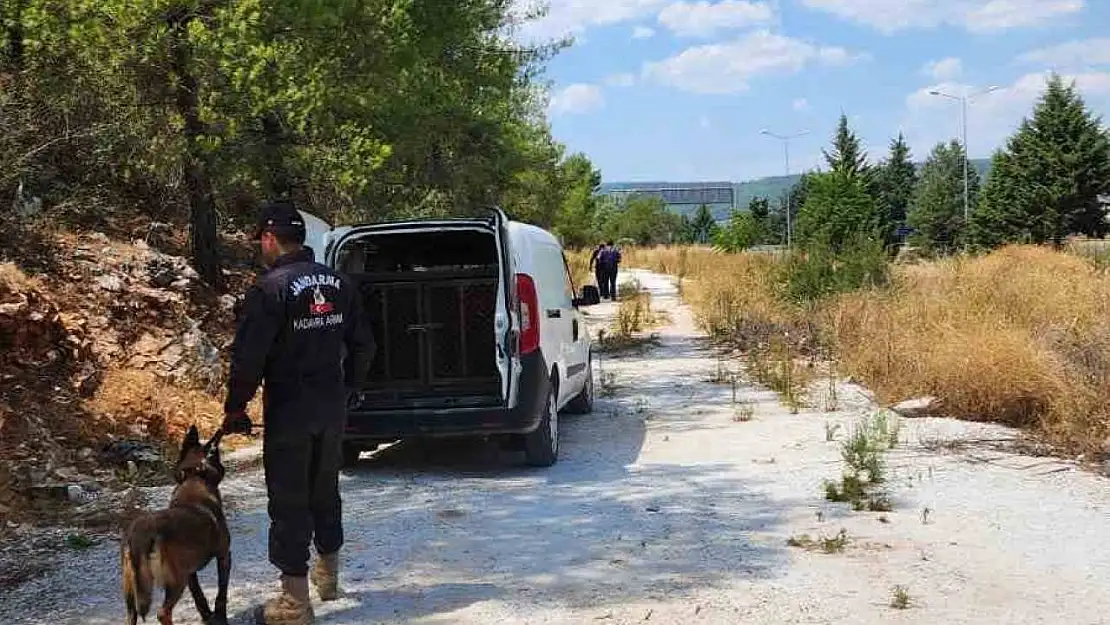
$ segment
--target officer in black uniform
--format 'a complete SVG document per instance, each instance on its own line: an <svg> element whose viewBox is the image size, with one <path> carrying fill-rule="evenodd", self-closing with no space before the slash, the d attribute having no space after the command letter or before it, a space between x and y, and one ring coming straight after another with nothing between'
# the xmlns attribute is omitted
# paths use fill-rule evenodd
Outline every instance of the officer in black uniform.
<svg viewBox="0 0 1110 625"><path fill-rule="evenodd" d="M342 440L345 426L347 394L365 379L374 350L373 337L361 315L357 289L347 278L314 261L314 251L305 246L305 221L291 203L281 202L266 205L255 234L267 269L247 292L232 351L228 394L225 405L224 432L250 434L252 423L245 410L263 380L264 447L263 456L270 514L269 559L281 572L282 594L259 608L258 621L269 625L309 623L313 618L307 580L310 542L314 542L318 556L311 578L322 600L338 597L339 550L343 542L338 474L342 464Z"/></svg>

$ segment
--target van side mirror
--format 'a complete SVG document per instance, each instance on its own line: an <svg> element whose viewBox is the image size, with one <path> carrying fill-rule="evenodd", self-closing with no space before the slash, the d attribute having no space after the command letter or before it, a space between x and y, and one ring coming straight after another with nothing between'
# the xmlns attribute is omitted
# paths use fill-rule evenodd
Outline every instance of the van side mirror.
<svg viewBox="0 0 1110 625"><path fill-rule="evenodd" d="M575 299L574 304L576 307L596 305L600 303L600 296L597 286L591 285L585 285L582 288L580 297Z"/></svg>

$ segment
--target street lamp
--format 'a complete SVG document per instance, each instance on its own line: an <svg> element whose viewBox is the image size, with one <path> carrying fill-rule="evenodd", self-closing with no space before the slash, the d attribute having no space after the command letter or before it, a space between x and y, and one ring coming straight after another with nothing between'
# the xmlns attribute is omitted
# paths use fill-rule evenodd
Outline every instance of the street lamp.
<svg viewBox="0 0 1110 625"><path fill-rule="evenodd" d="M930 95L942 97L961 102L961 117L962 139L964 154L963 172L964 184L964 229L968 228L970 223L969 176L969 150L967 140L967 112L969 101L973 98L1000 90L1000 86L991 86L984 90L959 96L950 94L937 90L928 91Z"/></svg>
<svg viewBox="0 0 1110 625"><path fill-rule="evenodd" d="M790 168L789 145L790 140L806 135L811 131L807 130L788 135L777 134L767 129L761 129L760 134L772 137L780 140L783 144L785 163L785 173L788 179L790 175ZM785 211L786 212L787 246L789 249L792 245L792 227L791 206L792 194L788 188Z"/></svg>

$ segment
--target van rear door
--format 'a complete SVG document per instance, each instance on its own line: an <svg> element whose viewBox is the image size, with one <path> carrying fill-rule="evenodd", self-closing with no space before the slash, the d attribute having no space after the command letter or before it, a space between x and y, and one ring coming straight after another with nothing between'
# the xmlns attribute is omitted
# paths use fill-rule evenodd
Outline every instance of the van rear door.
<svg viewBox="0 0 1110 625"><path fill-rule="evenodd" d="M318 218L304 213L308 235L306 243L313 247L319 261L352 277L367 290L367 302L379 343L379 353L367 388L365 409L448 408L484 401L468 381L482 376L480 369L495 363L495 394L498 405L515 406L520 360L515 357L514 320L509 303L513 301L513 270L504 216L499 211L487 219L412 220L334 229ZM361 265L363 270L349 268L349 254L358 247L388 248L392 242L449 237L451 233L489 233L496 247L497 271L489 279L461 272L443 272L434 267L412 267L410 272L383 272L380 266ZM493 320L484 324L492 339L466 338L465 330L484 326L474 315L492 314ZM489 287L492 307L484 312L474 309L468 302L471 295L482 301L481 290ZM479 348L481 353L466 353Z"/></svg>

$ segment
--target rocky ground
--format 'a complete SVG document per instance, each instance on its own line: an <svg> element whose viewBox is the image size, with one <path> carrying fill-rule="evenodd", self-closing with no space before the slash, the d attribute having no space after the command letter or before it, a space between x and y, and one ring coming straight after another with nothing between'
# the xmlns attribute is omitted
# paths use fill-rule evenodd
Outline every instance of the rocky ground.
<svg viewBox="0 0 1110 625"><path fill-rule="evenodd" d="M1064 461L1022 456L1001 445L1016 435L1004 428L939 419L903 420L897 444L887 452L889 511L862 513L824 498L823 483L842 474L841 445L854 426L877 410L862 389L840 383L833 403L815 390L815 410L791 415L770 392L746 383L720 384L720 361L695 328L669 277L630 271L649 291L666 321L654 346L600 357L597 375L601 395L593 415L562 418L563 454L559 464L546 470L521 469L518 456L484 445L397 445L368 456L342 479L347 530L345 597L317 609L320 623L845 623L1103 623L1110 612L1110 551L1100 539L1110 533L1110 493L1105 480ZM115 623L121 620L116 543L103 538L92 545L70 545L53 571L0 593L0 622L15 624ZM251 447L236 454L236 468L225 485L234 537L231 606L237 622L245 624L251 606L276 585L267 561L265 493ZM589 310L594 331L609 325L616 306L607 303ZM199 622L188 600L176 611L179 624ZM139 488L153 505L165 504L165 488ZM214 593L215 572L205 571L203 582Z"/></svg>
<svg viewBox="0 0 1110 625"><path fill-rule="evenodd" d="M0 258L19 262L0 262L0 471L0 587L15 584L49 567L54 553L85 544L88 536L114 531L119 519L144 501L140 486L166 483L165 441L176 439L192 422L213 429L221 417L218 394L223 384L223 355L233 327L233 296L221 296L204 286L183 257L164 251L175 247L153 223L132 232L117 228L111 237L97 230L55 230L47 224L0 222ZM234 284L249 279L249 265L231 266L228 277Z"/></svg>

